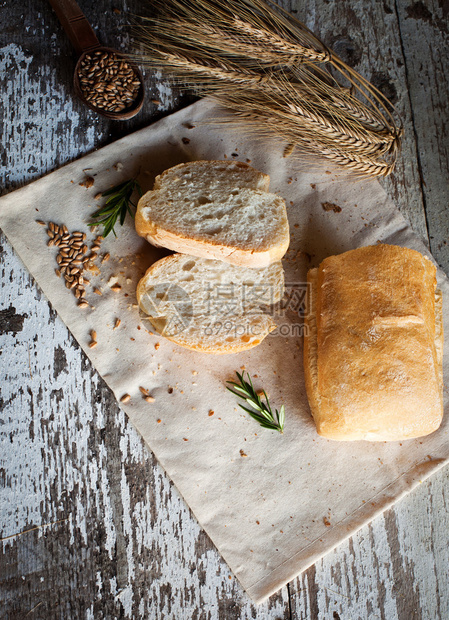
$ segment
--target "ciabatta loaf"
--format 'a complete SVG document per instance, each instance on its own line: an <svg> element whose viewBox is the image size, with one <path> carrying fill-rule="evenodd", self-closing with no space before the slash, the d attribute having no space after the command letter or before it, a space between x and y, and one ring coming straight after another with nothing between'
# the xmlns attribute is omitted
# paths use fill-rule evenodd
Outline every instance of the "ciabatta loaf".
<svg viewBox="0 0 449 620"><path fill-rule="evenodd" d="M139 201L135 221L137 233L154 245L197 256L222 260L233 264L257 268L263 267L280 260L288 249L289 241L289 230L285 203L282 198L268 192L269 177L244 163L223 161L197 161L176 166L157 177L153 190L146 193Z"/></svg>
<svg viewBox="0 0 449 620"><path fill-rule="evenodd" d="M264 307L276 303L282 298L284 282L283 269L280 261L262 269L242 268L220 261L179 254L174 254L158 261L151 266L139 283L137 289L137 299L144 316L148 317L157 332L184 347L198 351L217 354L238 352L257 346L275 327L275 323Z"/></svg>
<svg viewBox="0 0 449 620"><path fill-rule="evenodd" d="M309 307L305 322L306 327L304 361L307 394L318 433L326 438L338 440L365 440L376 441L401 440L427 435L439 427L443 414L442 391L442 347L443 339L441 294L436 289L436 270L432 262L416 251L396 246L378 245L362 248L326 258L317 269L309 271Z"/></svg>

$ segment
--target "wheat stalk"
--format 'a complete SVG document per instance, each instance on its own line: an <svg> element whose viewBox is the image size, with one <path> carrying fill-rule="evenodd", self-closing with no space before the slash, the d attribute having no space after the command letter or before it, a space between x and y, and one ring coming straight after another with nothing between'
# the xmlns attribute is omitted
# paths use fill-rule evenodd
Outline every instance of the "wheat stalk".
<svg viewBox="0 0 449 620"><path fill-rule="evenodd" d="M389 150L393 135L369 132L366 128L353 122L350 126L344 117L340 117L340 123L326 117L325 113L320 113L320 107L317 100L312 110L301 102L305 101L302 91L281 77L254 75L249 70L237 71L227 66L211 67L205 63L195 62L178 54L170 54L163 52L157 52L161 58L161 65L171 69L176 68L178 79L190 78L190 83L194 83L200 92L206 79L207 89L220 103L238 109L246 103L242 99L251 87L257 89L248 103L251 110L257 96L262 97L262 101L256 104L263 109L269 110L271 116L275 106L277 114L273 116L273 127L275 131L277 115L283 115L283 122L291 122L291 127L297 128L301 125L311 131L323 132L329 138L333 140L342 148L346 146L366 154L380 154ZM223 82L227 84L232 83L234 88L230 94L227 88L223 89ZM243 94L238 91L243 86Z"/></svg>
<svg viewBox="0 0 449 620"><path fill-rule="evenodd" d="M210 92L222 88L223 82L227 84L232 83L234 87L242 86L246 88L268 89L273 95L270 102L274 102L274 96L278 97L277 103L301 117L316 128L339 140L347 140L349 144L366 141L372 144L389 143L395 139L391 133L374 133L367 130L363 123L357 124L353 118L352 125L348 125L349 115L340 116L340 123L335 120L329 120L319 111L326 111L326 102L320 101L315 92L309 92L306 84L291 83L280 74L255 74L247 69L239 70L231 65L222 63L218 66L212 66L205 61L196 62L180 54L162 52L154 50L155 57L159 58L159 66L176 72L176 79L183 81L187 79L194 83L198 91L206 90ZM307 101L304 96L306 92L310 98L314 97L314 107L310 110L301 102ZM377 123L378 130L385 129L385 124ZM226 91L223 92L218 96L226 97ZM366 120L366 116L360 120Z"/></svg>
<svg viewBox="0 0 449 620"><path fill-rule="evenodd" d="M199 92L205 89L211 90L220 87L223 83L241 84L245 86L264 86L270 81L270 77L253 73L248 70L241 69L239 70L231 65L222 63L212 66L205 61L191 59L178 53L171 53L154 50L153 63L153 67L176 72L172 77L177 81L185 82L187 79L193 87Z"/></svg>
<svg viewBox="0 0 449 620"><path fill-rule="evenodd" d="M289 154L296 157L319 155L359 175L387 176L393 168L399 150L402 128L395 120L392 106L382 94L333 53L300 22L272 2L268 3L263 0L228 0L224 3L218 0L154 0L158 13L157 18L146 18L138 28L138 34L144 51L143 62L169 72L176 80L193 86L200 96L211 96L223 106L233 111L236 119L243 119L249 129L264 137L275 135L284 139L291 145Z"/></svg>
<svg viewBox="0 0 449 620"><path fill-rule="evenodd" d="M234 112L233 116L226 118L221 122L231 124L239 119L245 120L245 125L248 131L259 137L268 138L278 136L290 144L294 143L296 147L300 147L302 157L306 155L314 156L318 153L332 162L341 165L345 165L353 171L357 171L375 176L387 176L391 171L395 161L383 161L377 158L385 154L389 154L394 158L394 148L389 145L371 145L345 142L328 135L318 135L315 129L306 123L301 124L295 115L286 113L273 115L271 109L265 105L265 99L261 97L257 103L253 98L246 100L235 93L228 96L224 102L222 96L211 95L219 103Z"/></svg>
<svg viewBox="0 0 449 620"><path fill-rule="evenodd" d="M238 127L236 116L244 119L247 131L259 138L271 138L275 135L289 142L283 152L283 157L291 157L297 148L301 149L300 161L305 164L316 163L317 151L323 157L327 163L343 167L357 177L376 176L386 177L394 170L395 161L384 161L365 155L361 155L348 150L340 150L336 148L327 147L321 142L315 141L313 134L302 134L301 139L296 142L292 142L292 135L288 123L284 127L281 122L275 131L271 131L268 119L264 126L259 122L254 122L254 114L234 110L235 114L226 121L227 125Z"/></svg>
<svg viewBox="0 0 449 620"><path fill-rule="evenodd" d="M352 120L358 121L371 130L380 131L386 129L390 131L394 131L394 123L391 123L389 117L386 118L378 109L368 106L358 99L353 96L352 89L343 87L336 82L329 83L329 72L318 66L314 66L312 71L308 70L307 75L303 75L303 68L295 68L294 73L294 82L306 82L309 86L310 92L319 93L333 105L337 107L341 113L348 116Z"/></svg>
<svg viewBox="0 0 449 620"><path fill-rule="evenodd" d="M251 42L256 40L260 43L267 46L267 50L265 54L272 48L272 52L278 53L276 57L278 64L282 59L287 66L293 65L297 62L326 62L330 60L330 52L326 49L318 50L296 43L292 43L287 41L275 33L268 32L263 29L254 27L250 24L239 19L235 18L233 23L236 29L247 36ZM258 56L264 56L263 52L258 48Z"/></svg>
<svg viewBox="0 0 449 620"><path fill-rule="evenodd" d="M221 28L217 25L188 22L184 22L183 27L184 37L182 43L178 37L179 23L177 19L171 18L156 20L153 24L150 35L154 41L164 41L169 44L177 47L180 52L191 52L193 45L197 54L205 50L207 54L217 53L229 56L237 56L240 60L258 66L284 65L289 66L305 62L326 62L330 56L328 50L316 50L297 43L286 41L277 35L253 26L236 18L232 25L232 30L228 27ZM242 49L245 50L242 58Z"/></svg>

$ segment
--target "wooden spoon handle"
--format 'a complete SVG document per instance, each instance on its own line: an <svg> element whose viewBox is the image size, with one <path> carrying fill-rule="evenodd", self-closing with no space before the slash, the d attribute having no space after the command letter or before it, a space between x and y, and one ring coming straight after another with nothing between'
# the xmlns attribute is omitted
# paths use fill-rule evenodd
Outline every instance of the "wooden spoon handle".
<svg viewBox="0 0 449 620"><path fill-rule="evenodd" d="M92 28L75 0L49 0L49 1L66 33L71 42L78 54L100 47L100 44Z"/></svg>

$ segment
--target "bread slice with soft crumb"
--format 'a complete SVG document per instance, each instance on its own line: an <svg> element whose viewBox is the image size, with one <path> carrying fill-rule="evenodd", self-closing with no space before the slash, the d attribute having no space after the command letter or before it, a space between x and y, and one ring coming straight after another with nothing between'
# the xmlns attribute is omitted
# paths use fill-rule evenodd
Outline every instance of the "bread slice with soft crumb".
<svg viewBox="0 0 449 620"><path fill-rule="evenodd" d="M147 318L159 334L182 346L196 351L219 354L241 352L257 345L277 326L267 311L267 307L280 301L283 295L284 279L282 264L278 262L262 269L242 268L224 262L182 254L174 254L158 261L149 268L137 286L137 300L143 316Z"/></svg>
<svg viewBox="0 0 449 620"><path fill-rule="evenodd" d="M156 177L153 189L158 190L173 184L195 182L201 183L202 187L212 189L223 183L231 184L235 187L254 189L264 191L269 191L270 176L259 171L246 163L235 161L200 160L179 164L166 170Z"/></svg>
<svg viewBox="0 0 449 620"><path fill-rule="evenodd" d="M268 176L241 162L213 161L198 161L179 165L166 171L156 178L154 189L146 193L139 201L135 220L137 233L154 245L197 256L221 260L238 265L260 268L280 260L288 249L289 241L289 229L284 199L267 191L269 180Z"/></svg>

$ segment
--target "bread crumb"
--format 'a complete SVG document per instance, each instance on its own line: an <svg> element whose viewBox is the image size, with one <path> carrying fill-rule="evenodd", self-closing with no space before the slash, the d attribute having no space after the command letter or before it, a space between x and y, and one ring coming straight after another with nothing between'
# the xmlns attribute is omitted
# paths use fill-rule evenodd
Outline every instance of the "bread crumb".
<svg viewBox="0 0 449 620"><path fill-rule="evenodd" d="M187 442L188 440L188 438L182 438L184 439L182 440Z"/></svg>
<svg viewBox="0 0 449 620"><path fill-rule="evenodd" d="M93 290L94 293L100 296L102 295L102 293L100 289L96 287Z"/></svg>
<svg viewBox="0 0 449 620"><path fill-rule="evenodd" d="M243 457L247 457L247 455L241 448L240 450L240 456Z"/></svg>
<svg viewBox="0 0 449 620"><path fill-rule="evenodd" d="M121 320L118 318L117 318L114 325L113 330L117 329L121 324Z"/></svg>
<svg viewBox="0 0 449 620"><path fill-rule="evenodd" d="M149 395L147 396L145 396L144 399L146 402L151 403L155 402L155 398Z"/></svg>
<svg viewBox="0 0 449 620"><path fill-rule="evenodd" d="M121 289L122 288L120 284L116 283L110 287L113 292L119 292Z"/></svg>
<svg viewBox="0 0 449 620"><path fill-rule="evenodd" d="M149 396L149 394L148 390L146 390L143 386L139 386L139 389L141 393L145 396Z"/></svg>
<svg viewBox="0 0 449 620"><path fill-rule="evenodd" d="M155 343L154 347L157 351L160 347L160 343L158 341L157 343Z"/></svg>
<svg viewBox="0 0 449 620"><path fill-rule="evenodd" d="M127 393L120 398L120 402L124 403L128 402L131 398L131 396Z"/></svg>
<svg viewBox="0 0 449 620"><path fill-rule="evenodd" d="M209 414L208 412L209 417L210 417L214 415L214 410L209 410Z"/></svg>
<svg viewBox="0 0 449 620"><path fill-rule="evenodd" d="M79 185L84 187L87 189L93 186L94 184L94 178L90 176L86 176L85 180L79 183Z"/></svg>
<svg viewBox="0 0 449 620"><path fill-rule="evenodd" d="M98 267L92 263L90 262L89 261L86 265L87 269L94 275L99 275L100 273L100 271Z"/></svg>
<svg viewBox="0 0 449 620"><path fill-rule="evenodd" d="M157 419L157 423L160 424L162 420L161 419Z"/></svg>
<svg viewBox="0 0 449 620"><path fill-rule="evenodd" d="M326 517L324 517L323 520L323 522L326 527L330 527L331 525L331 524L328 518Z"/></svg>
<svg viewBox="0 0 449 620"><path fill-rule="evenodd" d="M311 261L311 256L309 253L299 250L296 255L295 258L297 260L304 258L309 262Z"/></svg>
<svg viewBox="0 0 449 620"><path fill-rule="evenodd" d="M98 342L94 340L93 340L88 344L89 348L95 348L98 344Z"/></svg>
<svg viewBox="0 0 449 620"><path fill-rule="evenodd" d="M342 211L341 207L335 204L336 203L327 202L323 202L325 203L320 203L322 204L322 208L327 212L332 211L336 213L340 213Z"/></svg>

